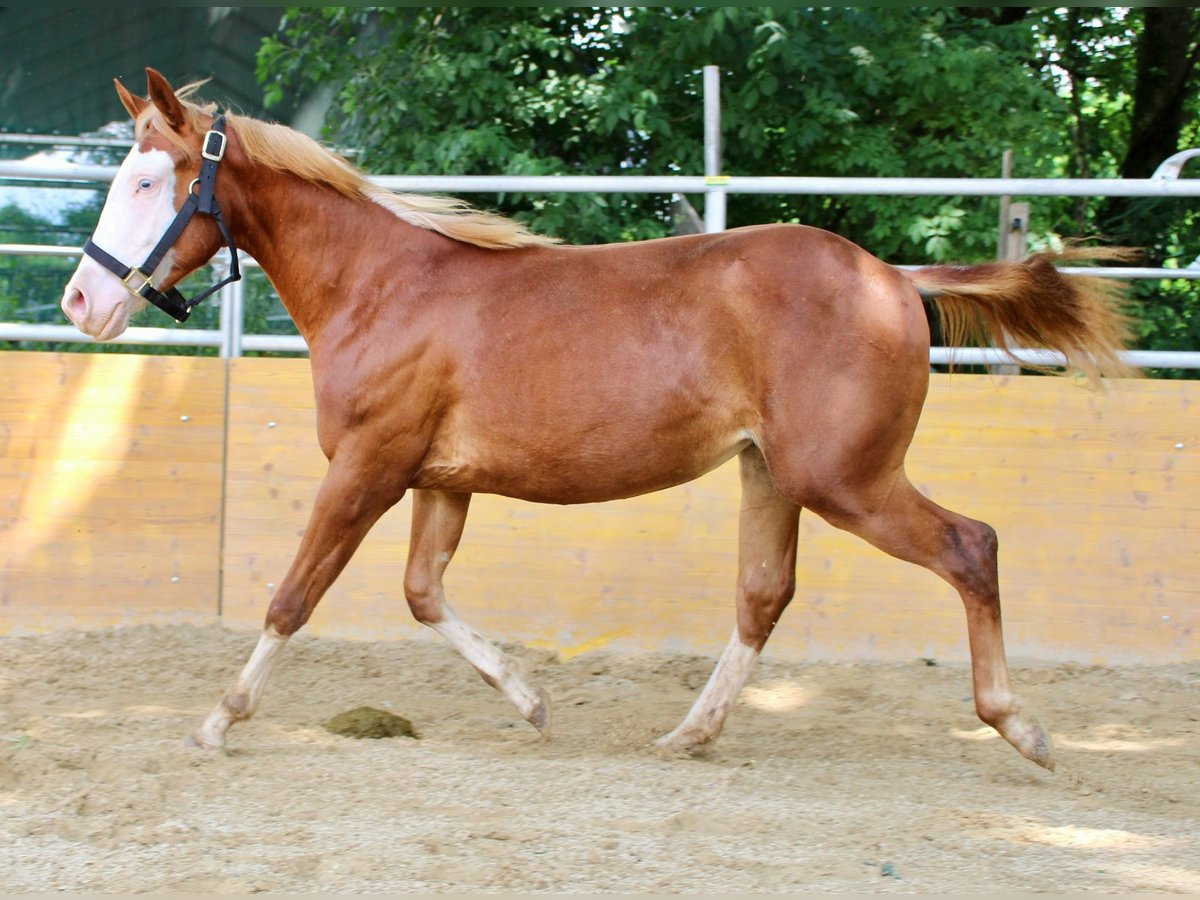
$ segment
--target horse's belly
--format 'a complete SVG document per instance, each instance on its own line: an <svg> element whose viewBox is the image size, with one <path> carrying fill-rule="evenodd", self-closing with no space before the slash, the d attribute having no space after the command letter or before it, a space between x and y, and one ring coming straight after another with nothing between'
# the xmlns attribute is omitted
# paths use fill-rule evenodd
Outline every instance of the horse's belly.
<svg viewBox="0 0 1200 900"><path fill-rule="evenodd" d="M535 502L566 504L598 502L640 495L689 482L729 460L753 440L745 428L728 428L721 433L677 434L666 440L605 441L603 436L566 444L550 439L534 443L519 441L481 441L466 436L454 441L452 452L431 452L412 481L412 487L504 495Z"/></svg>

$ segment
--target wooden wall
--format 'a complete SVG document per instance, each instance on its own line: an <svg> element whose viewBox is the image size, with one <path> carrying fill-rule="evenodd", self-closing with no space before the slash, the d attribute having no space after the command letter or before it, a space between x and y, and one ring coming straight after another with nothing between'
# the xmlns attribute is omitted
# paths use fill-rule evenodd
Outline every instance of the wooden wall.
<svg viewBox="0 0 1200 900"><path fill-rule="evenodd" d="M224 450L224 367L216 360L181 357L0 352L0 633L40 630L66 624L88 627L132 622L180 620L211 621L218 603L222 466Z"/></svg>
<svg viewBox="0 0 1200 900"><path fill-rule="evenodd" d="M308 360L157 358L121 355L0 353L0 633L141 621L205 620L256 628L299 540L325 462L316 446ZM1097 394L1064 379L936 375L908 465L914 482L941 504L994 524L1001 537L1001 576L1010 656L1112 663L1200 659L1200 382L1127 381ZM461 548L446 578L449 598L466 620L498 640L517 640L571 655L601 646L716 653L733 627L737 466L732 463L691 484L631 501L576 507L550 507L476 496ZM797 598L771 640L770 653L786 657L905 659L921 656L966 659L965 629L959 599L939 578L894 560L807 514L802 519ZM410 506L406 500L381 521L313 617L312 632L356 637L408 637L424 633L409 618L401 587Z"/></svg>

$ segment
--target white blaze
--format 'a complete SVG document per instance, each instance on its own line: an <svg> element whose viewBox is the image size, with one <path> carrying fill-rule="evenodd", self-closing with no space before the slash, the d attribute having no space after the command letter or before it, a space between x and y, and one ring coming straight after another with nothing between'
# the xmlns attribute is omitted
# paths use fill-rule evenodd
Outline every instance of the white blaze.
<svg viewBox="0 0 1200 900"><path fill-rule="evenodd" d="M93 236L94 243L126 265L139 267L160 239L175 216L174 200L176 183L174 163L170 155L162 150L141 151L135 146L124 160L113 182ZM146 306L146 301L131 294L116 275L85 255L65 288L62 305L65 314L81 331L101 340L111 339L124 331L130 316ZM155 285L171 270L172 254L168 253L155 272Z"/></svg>

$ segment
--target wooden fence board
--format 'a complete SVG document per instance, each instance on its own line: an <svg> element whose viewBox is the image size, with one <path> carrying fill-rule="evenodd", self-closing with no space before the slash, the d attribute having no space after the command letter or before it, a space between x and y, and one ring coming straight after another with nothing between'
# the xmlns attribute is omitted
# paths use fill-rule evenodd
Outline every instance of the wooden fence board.
<svg viewBox="0 0 1200 900"><path fill-rule="evenodd" d="M226 362L208 358L78 354L0 353L0 633L142 621L198 620L257 626L295 551L325 464L317 443L308 360L246 359L232 361L226 414ZM1200 659L1200 549L1200 382L1129 381L1092 393L1062 378L936 376L908 464L912 481L941 504L989 522L999 531L1007 640L1011 655L1114 663ZM486 495L474 498L461 549L447 576L448 597L469 622L499 640L518 640L569 655L602 646L714 653L732 629L738 495L736 464L728 464L691 484L636 499L576 507L539 506ZM776 656L840 658L967 657L960 601L944 583L804 514L801 522L797 596L768 647ZM406 500L380 522L314 616L313 631L362 637L423 635L409 617L401 588L411 504Z"/></svg>
<svg viewBox="0 0 1200 900"><path fill-rule="evenodd" d="M1200 555L1194 545L1200 514L1200 383L1124 381L1104 392L1090 392L1063 378L936 376L908 464L914 482L941 504L994 524L1001 536L1001 574L1011 655L1114 662L1198 658ZM554 648L566 656L602 645L715 653L732 629L738 482L735 464L729 464L691 484L632 500L578 507L545 507L486 495L474 498L461 548L447 575L447 597L468 621L495 638ZM317 448L307 361L245 359L233 363L223 605L227 622L258 625L296 547L325 463ZM939 578L894 560L808 514L802 518L797 597L769 645L775 655L836 658L966 657L965 627L958 598ZM409 619L401 588L410 507L407 500L383 518L317 611L313 631L365 637L412 636L421 632Z"/></svg>
<svg viewBox="0 0 1200 900"><path fill-rule="evenodd" d="M215 621L218 608L221 487L223 461L225 364L215 359L127 355L0 352L0 633L17 633L72 625L88 627L135 621Z"/></svg>

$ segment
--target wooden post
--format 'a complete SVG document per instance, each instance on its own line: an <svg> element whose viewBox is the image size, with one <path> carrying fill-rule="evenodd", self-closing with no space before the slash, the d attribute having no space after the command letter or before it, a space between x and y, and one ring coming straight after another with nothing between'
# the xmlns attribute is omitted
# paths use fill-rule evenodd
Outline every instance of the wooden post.
<svg viewBox="0 0 1200 900"><path fill-rule="evenodd" d="M1002 260L1022 261L1027 254L1028 232L1028 224L1030 209L1028 202L1012 203L1010 196L1001 196L997 259ZM1000 375L1013 375L1020 374L1020 367L1014 364L1006 364L989 365L988 372ZM1012 150L1004 150L1002 161L1002 178L1010 178L1012 174Z"/></svg>
<svg viewBox="0 0 1200 900"><path fill-rule="evenodd" d="M1007 239L1007 233L1010 220L1010 214L1011 196L1004 195L999 198L1000 202L998 232L997 259L1001 260L1006 259ZM1013 154L1011 149L1006 149L1002 155L1001 177L1005 179L1011 178Z"/></svg>
<svg viewBox="0 0 1200 900"><path fill-rule="evenodd" d="M1028 223L1030 212L1030 204L1026 202L1009 203L1009 215L1004 237L1003 252L1001 258L1014 261L1021 261L1026 257L1028 250Z"/></svg>

